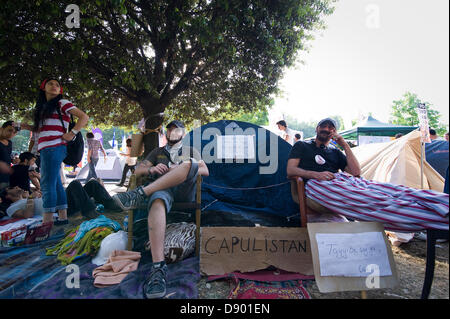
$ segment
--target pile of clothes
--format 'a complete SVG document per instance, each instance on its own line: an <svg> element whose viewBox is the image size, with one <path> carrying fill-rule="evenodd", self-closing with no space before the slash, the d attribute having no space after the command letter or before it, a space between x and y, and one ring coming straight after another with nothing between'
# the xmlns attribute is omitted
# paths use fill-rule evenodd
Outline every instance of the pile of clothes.
<svg viewBox="0 0 450 319"><path fill-rule="evenodd" d="M121 227L119 223L108 218L101 214L98 218L84 222L80 225L68 231L63 240L59 242L56 246L47 249L46 254L49 255L56 255L58 260L60 260L63 265L67 265L78 259L88 256L94 256L99 250L102 240L109 235L121 229Z"/></svg>

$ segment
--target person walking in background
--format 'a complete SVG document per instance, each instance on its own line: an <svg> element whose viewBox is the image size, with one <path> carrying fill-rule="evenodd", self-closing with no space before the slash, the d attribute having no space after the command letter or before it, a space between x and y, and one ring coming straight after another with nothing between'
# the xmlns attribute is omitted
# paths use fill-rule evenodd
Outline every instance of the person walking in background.
<svg viewBox="0 0 450 319"><path fill-rule="evenodd" d="M40 155L38 151L38 144L39 134L40 133L31 131L30 141L29 142L28 151L34 155L35 155L36 159L35 163L36 169L35 169L39 174L40 166Z"/></svg>
<svg viewBox="0 0 450 319"><path fill-rule="evenodd" d="M88 148L87 160L89 164L89 172L85 182L87 182L92 178L97 178L97 175L95 169L99 159L98 151L101 150L103 153L105 163L107 160L107 156L105 151L100 141L99 141L94 138L94 134L92 132L88 132L86 135L87 140Z"/></svg>
<svg viewBox="0 0 450 319"><path fill-rule="evenodd" d="M124 186L124 185L128 171L131 170L133 174L134 173L137 159L137 157L131 157L131 152L132 140L133 139L129 138L126 141L126 153L119 153L121 154L119 155L126 156L126 160L125 161L126 163L123 170L122 177L120 183L116 185L121 187Z"/></svg>
<svg viewBox="0 0 450 319"><path fill-rule="evenodd" d="M287 123L283 120L281 120L276 123L278 127L279 130L282 131L282 138L287 142L292 145L294 144L294 134L291 129L290 130L287 126Z"/></svg>
<svg viewBox="0 0 450 319"><path fill-rule="evenodd" d="M40 88L34 112L34 132L39 132L38 147L38 151L41 157L41 186L44 212L43 217L43 223L53 222L53 214L58 211L58 219L54 224L67 224L67 197L60 176L60 169L63 161L67 154L67 142L71 141L75 138L77 133L87 124L89 117L62 96L63 90L58 80L52 78L43 80ZM78 119L74 127L70 132L66 132L69 125L71 114Z"/></svg>

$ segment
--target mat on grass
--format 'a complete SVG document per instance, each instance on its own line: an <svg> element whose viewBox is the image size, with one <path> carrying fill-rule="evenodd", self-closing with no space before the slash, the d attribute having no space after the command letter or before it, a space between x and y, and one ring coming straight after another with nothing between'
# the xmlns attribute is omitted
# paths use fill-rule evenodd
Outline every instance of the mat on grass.
<svg viewBox="0 0 450 319"><path fill-rule="evenodd" d="M143 253L139 266L137 270L127 275L119 285L103 288L96 288L94 285L94 279L91 274L97 266L91 263L89 259L82 264L76 263L79 267L79 283L78 288L72 276L70 279L72 288L67 288L66 281L69 275L73 276L74 272L70 273L62 272L57 273L43 284L27 294L25 298L42 299L143 299L143 284L150 269L151 257L147 254ZM200 279L199 268L199 261L198 257L191 257L182 261L168 265L167 293L164 298L185 299L193 299L198 298L198 294L197 283Z"/></svg>
<svg viewBox="0 0 450 319"><path fill-rule="evenodd" d="M50 247L58 242L63 238L64 234L60 233L51 237L44 241L33 244L15 247L0 247L0 298L19 298L24 295L30 290L38 284L46 280L55 273L63 269L60 262L54 256L46 256L45 252L46 248Z"/></svg>

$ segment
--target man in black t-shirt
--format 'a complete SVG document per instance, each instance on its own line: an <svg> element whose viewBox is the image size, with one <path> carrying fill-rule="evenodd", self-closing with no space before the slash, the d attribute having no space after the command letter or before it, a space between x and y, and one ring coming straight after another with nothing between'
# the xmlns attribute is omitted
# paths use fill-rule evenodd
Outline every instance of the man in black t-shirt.
<svg viewBox="0 0 450 319"><path fill-rule="evenodd" d="M195 184L197 175L208 176L209 172L207 166L202 160L198 151L190 147L183 147L181 141L184 135L184 124L179 121L172 121L167 126L167 131L166 135L168 142L167 146L157 148L151 152L143 162L139 164L135 171L135 175L148 176L153 182L129 192L116 194L112 197L120 208L127 210L141 207L144 202L148 208L148 230L153 264L150 273L143 286L143 293L146 298L162 298L166 292L167 267L164 260L164 244L166 224L166 215L170 210L174 201L180 201L191 202L195 200L196 191Z"/></svg>
<svg viewBox="0 0 450 319"><path fill-rule="evenodd" d="M22 189L31 193L30 184L30 174L33 174L29 169L35 162L36 158L35 155L29 152L24 152L19 155L19 160L20 160L19 164L13 166L12 168L13 172L10 177L10 187L18 186Z"/></svg>
<svg viewBox="0 0 450 319"><path fill-rule="evenodd" d="M360 166L349 145L345 142L344 138L337 133L336 128L337 124L332 118L327 118L320 121L316 128L316 139L307 142L301 141L297 142L291 150L288 161L287 170L288 177L299 176L306 180L312 179L323 180L321 181L334 179L334 174L340 170L348 173L354 176L359 176L361 172ZM345 155L339 149L328 147L331 139L344 149Z"/></svg>

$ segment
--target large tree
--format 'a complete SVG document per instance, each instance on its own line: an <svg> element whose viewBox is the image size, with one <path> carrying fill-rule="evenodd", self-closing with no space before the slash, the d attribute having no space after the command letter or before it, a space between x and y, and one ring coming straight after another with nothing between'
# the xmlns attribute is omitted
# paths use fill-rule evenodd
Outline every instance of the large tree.
<svg viewBox="0 0 450 319"><path fill-rule="evenodd" d="M80 28L69 28L65 20L71 14L64 11L69 2L44 0L27 1L3 0L0 16L0 104L2 113L27 112L32 108L40 81L49 74L60 76L69 98L98 122L107 122L111 124L130 124L144 117L147 129L156 129L163 123L163 115L191 120L198 119L204 121L218 117L223 113L264 110L277 90L277 83L284 69L294 63L298 51L304 49L312 30L322 27L322 16L332 13L331 0L253 0L248 1L236 0L143 0L69 1L79 7L80 14ZM157 134L151 133L145 137L146 152L157 144Z"/></svg>

